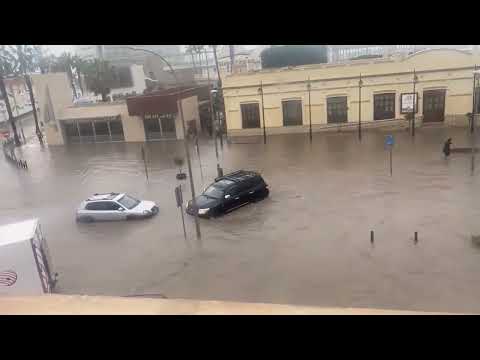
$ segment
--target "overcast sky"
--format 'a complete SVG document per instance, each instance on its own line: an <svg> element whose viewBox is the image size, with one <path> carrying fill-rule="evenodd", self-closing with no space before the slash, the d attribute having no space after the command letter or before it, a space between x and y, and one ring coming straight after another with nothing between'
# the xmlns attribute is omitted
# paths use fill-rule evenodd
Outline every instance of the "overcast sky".
<svg viewBox="0 0 480 360"><path fill-rule="evenodd" d="M59 55L64 52L67 52L74 53L74 45L44 45L43 47L45 48L53 54L58 56ZM259 45L244 45L244 47L248 49L252 49L258 46Z"/></svg>

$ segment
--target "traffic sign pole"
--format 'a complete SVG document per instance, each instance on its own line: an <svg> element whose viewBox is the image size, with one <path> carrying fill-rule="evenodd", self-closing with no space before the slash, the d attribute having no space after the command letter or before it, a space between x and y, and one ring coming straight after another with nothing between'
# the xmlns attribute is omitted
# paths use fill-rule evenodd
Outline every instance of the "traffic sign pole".
<svg viewBox="0 0 480 360"><path fill-rule="evenodd" d="M390 175L393 176L393 164L392 157L394 142L395 142L394 139L393 135L387 135L385 139L385 147L389 149L390 171Z"/></svg>
<svg viewBox="0 0 480 360"><path fill-rule="evenodd" d="M392 160L392 147L390 147L390 175L393 176Z"/></svg>
<svg viewBox="0 0 480 360"><path fill-rule="evenodd" d="M149 179L148 176L148 170L146 161L146 157L144 148L143 145L141 149L142 157L144 164L145 172L147 181L147 183Z"/></svg>
<svg viewBox="0 0 480 360"><path fill-rule="evenodd" d="M181 185L180 185L175 188L175 194L177 205L177 207L179 207L182 221L184 236L186 242L187 239L186 230L185 226L183 210L183 197L182 192Z"/></svg>

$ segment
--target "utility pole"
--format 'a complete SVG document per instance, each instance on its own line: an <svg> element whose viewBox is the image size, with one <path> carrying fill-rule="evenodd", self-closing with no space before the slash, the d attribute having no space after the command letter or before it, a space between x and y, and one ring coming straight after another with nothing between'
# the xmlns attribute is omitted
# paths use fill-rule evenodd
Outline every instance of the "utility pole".
<svg viewBox="0 0 480 360"><path fill-rule="evenodd" d="M263 88L263 83L261 80L259 90L258 90L261 95L262 110L263 128L263 132L264 144L266 144L266 133L265 120L264 105Z"/></svg>
<svg viewBox="0 0 480 360"><path fill-rule="evenodd" d="M152 54L160 58L169 68L175 80L177 91L177 107L180 113L180 117L183 133L183 141L187 160L187 164L192 198L192 204L194 209L197 209L195 189L192 172L191 162L189 149L188 144L186 128L183 110L179 79L175 71L169 62L161 55L153 51L145 49L126 46L125 48L135 51L141 51ZM201 246L201 237L200 226L198 216L198 211L194 211L194 215L196 230L196 236L199 243Z"/></svg>
<svg viewBox="0 0 480 360"><path fill-rule="evenodd" d="M219 156L217 138L217 133L215 123L215 116L212 97L211 88L211 84L209 72L209 67L207 51L205 50L204 54L205 54L207 70L207 76L209 95L210 106L211 122L212 129L214 136L215 150L217 165L217 172L220 167L219 162Z"/></svg>
<svg viewBox="0 0 480 360"><path fill-rule="evenodd" d="M476 149L475 144L475 114L477 106L477 102L478 100L476 94L476 88L477 70L477 66L475 65L473 73L473 85L472 108L471 131L471 173L472 177L474 175L475 167L475 153Z"/></svg>
<svg viewBox="0 0 480 360"><path fill-rule="evenodd" d="M470 125L470 132L473 133L474 133L474 122L476 106L475 107L476 103L476 77L477 65L474 66L473 77L473 84L472 103L472 119Z"/></svg>
<svg viewBox="0 0 480 360"><path fill-rule="evenodd" d="M5 86L4 77L4 72L3 65L4 64L0 63L0 91L4 99L8 116L9 121L11 126L14 138L14 141L16 146L20 146L21 144L18 136L17 129L15 123L15 119L13 115L7 91Z"/></svg>
<svg viewBox="0 0 480 360"><path fill-rule="evenodd" d="M311 109L311 86L310 77L308 78L307 87L308 91L309 107L309 133L310 143L312 143L312 128Z"/></svg>
<svg viewBox="0 0 480 360"><path fill-rule="evenodd" d="M24 52L20 44L16 46L19 60L21 73L24 75L25 80L29 93L30 101L32 106L32 110L36 129L36 133L40 143L43 145L43 136L38 123L38 119L32 85L30 77L27 73L27 69L26 62L24 56Z"/></svg>
<svg viewBox="0 0 480 360"><path fill-rule="evenodd" d="M413 75L413 108L412 127L412 138L416 137L415 136L415 125L416 107L417 100L416 91L416 85L418 78L415 70L414 68Z"/></svg>
<svg viewBox="0 0 480 360"><path fill-rule="evenodd" d="M28 74L25 74L25 78L29 93L30 100L32 105L32 108L34 119L36 129L36 133L39 140L40 144L43 144L43 135L40 129L38 119L37 108L36 110L35 99L33 93L33 89L30 77Z"/></svg>
<svg viewBox="0 0 480 360"><path fill-rule="evenodd" d="M362 79L362 75L360 74L358 85L359 89L359 115L358 130L358 134L359 140L361 143L362 138L361 127L361 91L363 83Z"/></svg>
<svg viewBox="0 0 480 360"><path fill-rule="evenodd" d="M16 117L19 122L20 126L20 130L22 137L23 142L26 143L26 139L24 133L23 125L22 123L22 119L19 118L19 107L17 103L15 94L13 90L14 89L10 89L12 92L12 96L14 104L14 108L16 111Z"/></svg>

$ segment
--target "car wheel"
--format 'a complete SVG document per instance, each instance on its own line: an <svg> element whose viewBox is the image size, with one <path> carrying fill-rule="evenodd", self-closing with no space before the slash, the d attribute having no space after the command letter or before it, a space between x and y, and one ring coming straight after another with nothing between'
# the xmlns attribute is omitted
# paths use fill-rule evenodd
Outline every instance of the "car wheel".
<svg viewBox="0 0 480 360"><path fill-rule="evenodd" d="M83 216L78 219L81 222L86 223L90 223L94 221L94 219L90 216Z"/></svg>

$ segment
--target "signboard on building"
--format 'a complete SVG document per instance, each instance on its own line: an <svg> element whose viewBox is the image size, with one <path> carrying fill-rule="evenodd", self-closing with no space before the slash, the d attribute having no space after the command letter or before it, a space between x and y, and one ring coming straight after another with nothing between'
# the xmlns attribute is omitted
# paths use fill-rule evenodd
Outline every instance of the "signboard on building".
<svg viewBox="0 0 480 360"><path fill-rule="evenodd" d="M162 114L144 114L144 119L175 119L176 114L170 113L166 113Z"/></svg>
<svg viewBox="0 0 480 360"><path fill-rule="evenodd" d="M413 111L414 97L415 99L415 113L418 113L418 93L402 93L400 98L401 112L403 114L410 113L414 112Z"/></svg>

